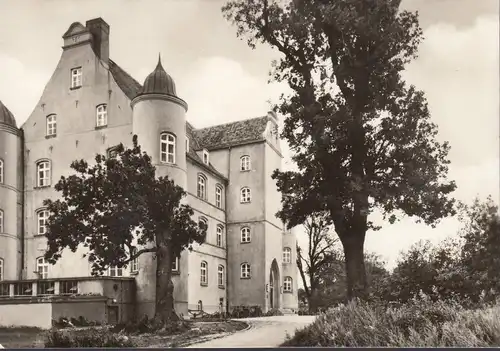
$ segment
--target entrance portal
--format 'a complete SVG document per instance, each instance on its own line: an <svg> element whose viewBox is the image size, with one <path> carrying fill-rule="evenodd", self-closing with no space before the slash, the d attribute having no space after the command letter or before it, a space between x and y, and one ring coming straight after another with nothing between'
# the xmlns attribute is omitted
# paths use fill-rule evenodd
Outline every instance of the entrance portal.
<svg viewBox="0 0 500 351"><path fill-rule="evenodd" d="M271 265L269 280L269 309L280 309L280 282L279 267L277 263L276 259L274 259Z"/></svg>

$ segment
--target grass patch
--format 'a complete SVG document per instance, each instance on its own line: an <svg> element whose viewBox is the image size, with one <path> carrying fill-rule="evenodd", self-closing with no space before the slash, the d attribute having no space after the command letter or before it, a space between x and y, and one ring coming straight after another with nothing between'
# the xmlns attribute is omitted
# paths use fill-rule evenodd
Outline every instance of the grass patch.
<svg viewBox="0 0 500 351"><path fill-rule="evenodd" d="M298 331L291 337L286 340L283 346L363 347L483 347L500 346L500 305L491 306L473 310L466 310L457 304L440 301L434 302L427 299L419 299L403 305L388 307L380 304L357 302L352 302L347 305L334 308L317 317L314 323Z"/></svg>
<svg viewBox="0 0 500 351"><path fill-rule="evenodd" d="M38 328L32 327L0 327L0 344L5 348L38 348L43 347L44 343L43 335L44 331Z"/></svg>

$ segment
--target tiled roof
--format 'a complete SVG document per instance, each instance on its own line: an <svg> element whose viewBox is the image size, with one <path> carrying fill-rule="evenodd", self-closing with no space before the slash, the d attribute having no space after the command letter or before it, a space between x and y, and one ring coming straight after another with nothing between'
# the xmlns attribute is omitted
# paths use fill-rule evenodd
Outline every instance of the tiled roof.
<svg viewBox="0 0 500 351"><path fill-rule="evenodd" d="M138 82L119 66L115 62L110 59L109 62L109 69L113 76L117 84L120 88L127 96L131 100L135 98L138 95L142 88L141 84Z"/></svg>
<svg viewBox="0 0 500 351"><path fill-rule="evenodd" d="M15 119L13 115L5 105L0 101L0 123L6 124L12 127L17 127Z"/></svg>
<svg viewBox="0 0 500 351"><path fill-rule="evenodd" d="M218 125L201 129L193 130L193 134L197 140L200 147L209 150L219 149L241 144L264 140L263 134L267 125L268 117L264 116L225 124Z"/></svg>

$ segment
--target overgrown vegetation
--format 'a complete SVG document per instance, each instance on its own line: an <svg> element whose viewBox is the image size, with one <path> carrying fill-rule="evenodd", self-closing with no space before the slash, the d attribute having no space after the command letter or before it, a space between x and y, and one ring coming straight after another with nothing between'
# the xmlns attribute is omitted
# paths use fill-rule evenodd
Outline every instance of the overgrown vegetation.
<svg viewBox="0 0 500 351"><path fill-rule="evenodd" d="M76 330L62 330L52 329L48 332L44 347L59 347L63 348L86 347L133 347L135 346L127 336L114 333L106 328L97 328L93 327L87 329L75 331Z"/></svg>

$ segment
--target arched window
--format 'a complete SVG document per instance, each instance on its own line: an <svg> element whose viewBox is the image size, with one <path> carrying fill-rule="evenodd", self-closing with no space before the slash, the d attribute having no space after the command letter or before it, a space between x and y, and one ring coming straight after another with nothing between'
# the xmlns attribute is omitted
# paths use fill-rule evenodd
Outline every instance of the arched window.
<svg viewBox="0 0 500 351"><path fill-rule="evenodd" d="M201 228L202 223L204 225L206 229L206 233L208 233L208 220L204 217L199 217L198 222ZM205 239L203 240L206 240L206 236Z"/></svg>
<svg viewBox="0 0 500 351"><path fill-rule="evenodd" d="M48 278L48 274L49 264L45 259L44 257L38 257L36 261L36 272L38 273L39 277L39 279L46 279Z"/></svg>
<svg viewBox="0 0 500 351"><path fill-rule="evenodd" d="M241 278L246 279L250 278L251 276L251 268L249 263L242 263L241 266Z"/></svg>
<svg viewBox="0 0 500 351"><path fill-rule="evenodd" d="M3 210L0 209L0 233L3 233L4 231L4 214Z"/></svg>
<svg viewBox="0 0 500 351"><path fill-rule="evenodd" d="M200 267L200 284L203 285L207 285L208 283L208 265L206 261L202 261Z"/></svg>
<svg viewBox="0 0 500 351"><path fill-rule="evenodd" d="M247 243L251 241L250 228L248 227L244 227L240 229L241 237L241 243Z"/></svg>
<svg viewBox="0 0 500 351"><path fill-rule="evenodd" d="M42 160L44 161L40 161L36 164L37 174L37 186L39 187L43 187L50 186L51 183L50 178L51 171L50 162L47 160Z"/></svg>
<svg viewBox="0 0 500 351"><path fill-rule="evenodd" d="M240 171L249 171L251 167L250 158L250 156L246 155L245 155L240 158Z"/></svg>
<svg viewBox="0 0 500 351"><path fill-rule="evenodd" d="M46 233L46 228L47 220L49 216L49 212L46 210L38 210L37 213L37 234L40 235L45 235Z"/></svg>
<svg viewBox="0 0 500 351"><path fill-rule="evenodd" d="M105 104L101 104L96 107L96 126L99 127L107 126L107 105Z"/></svg>
<svg viewBox="0 0 500 351"><path fill-rule="evenodd" d="M0 184L4 183L4 162L1 158L0 161Z"/></svg>
<svg viewBox="0 0 500 351"><path fill-rule="evenodd" d="M292 283L293 281L291 277L288 276L284 278L283 291L286 292L292 292Z"/></svg>
<svg viewBox="0 0 500 351"><path fill-rule="evenodd" d="M0 258L0 281L4 280L4 262L3 258Z"/></svg>
<svg viewBox="0 0 500 351"><path fill-rule="evenodd" d="M164 163L173 164L175 163L175 152L176 138L173 134L169 133L162 133L160 136L160 161Z"/></svg>
<svg viewBox="0 0 500 351"><path fill-rule="evenodd" d="M283 250L283 263L291 263L291 255L292 251L291 248L287 247L286 246Z"/></svg>
<svg viewBox="0 0 500 351"><path fill-rule="evenodd" d="M206 199L206 190L207 178L202 174L198 174L197 187L197 196L202 199Z"/></svg>
<svg viewBox="0 0 500 351"><path fill-rule="evenodd" d="M225 282L224 275L224 267L223 265L219 265L218 268L218 285L219 287L223 287L224 285L224 280Z"/></svg>
<svg viewBox="0 0 500 351"><path fill-rule="evenodd" d="M130 263L130 269L131 273L137 273L139 270L139 264L138 257L135 257ZM135 248L133 248L131 252L131 256L135 255L137 253L137 249Z"/></svg>
<svg viewBox="0 0 500 351"><path fill-rule="evenodd" d="M220 247L223 247L223 226L221 225L217 225L216 232L216 245Z"/></svg>
<svg viewBox="0 0 500 351"><path fill-rule="evenodd" d="M250 203L251 201L251 193L250 188L246 187L245 187L241 189L240 194L240 202L243 203Z"/></svg>
<svg viewBox="0 0 500 351"><path fill-rule="evenodd" d="M222 208L223 189L221 185L219 184L216 185L215 194L215 201L216 207L221 208Z"/></svg>
<svg viewBox="0 0 500 351"><path fill-rule="evenodd" d="M57 133L57 117L55 114L51 114L46 117L46 135L49 136L55 136Z"/></svg>

